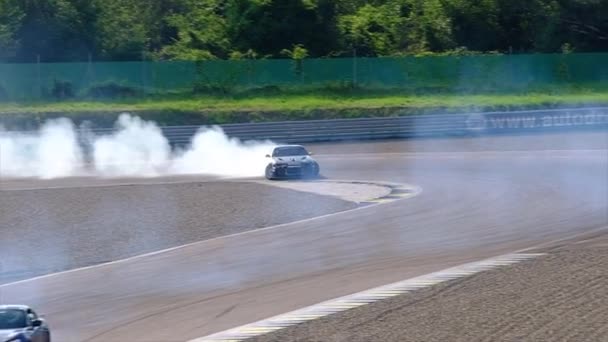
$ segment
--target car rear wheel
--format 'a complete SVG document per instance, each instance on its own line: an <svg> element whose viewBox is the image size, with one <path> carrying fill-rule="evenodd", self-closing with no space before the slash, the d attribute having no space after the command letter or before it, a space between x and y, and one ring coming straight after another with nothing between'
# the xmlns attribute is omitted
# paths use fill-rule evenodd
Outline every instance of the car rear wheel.
<svg viewBox="0 0 608 342"><path fill-rule="evenodd" d="M318 164L315 164L314 169L313 167L314 172L313 170L313 176L315 177L319 177L320 173L320 168Z"/></svg>

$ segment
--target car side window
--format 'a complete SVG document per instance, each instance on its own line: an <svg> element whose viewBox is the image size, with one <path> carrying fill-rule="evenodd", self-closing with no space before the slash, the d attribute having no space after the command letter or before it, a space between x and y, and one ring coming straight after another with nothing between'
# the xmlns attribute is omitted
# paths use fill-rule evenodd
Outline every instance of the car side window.
<svg viewBox="0 0 608 342"><path fill-rule="evenodd" d="M33 321L37 320L38 319L38 315L32 310L30 308L27 312L28 325L31 325Z"/></svg>

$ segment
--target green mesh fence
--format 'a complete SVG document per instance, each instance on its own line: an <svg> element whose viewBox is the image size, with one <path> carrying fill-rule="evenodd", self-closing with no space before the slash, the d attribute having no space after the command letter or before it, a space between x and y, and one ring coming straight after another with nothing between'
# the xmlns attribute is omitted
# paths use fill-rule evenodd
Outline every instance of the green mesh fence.
<svg viewBox="0 0 608 342"><path fill-rule="evenodd" d="M235 91L266 87L296 88L309 89L328 86L341 87L355 84L359 87L406 89L416 91L439 90L503 91L526 90L546 86L569 84L599 84L608 81L608 53L591 54L511 55L498 55L446 57L362 58L287 60L259 60L176 62L117 62L33 64L0 64L0 100L22 100L70 97L132 96L163 93L182 93L222 91Z"/></svg>

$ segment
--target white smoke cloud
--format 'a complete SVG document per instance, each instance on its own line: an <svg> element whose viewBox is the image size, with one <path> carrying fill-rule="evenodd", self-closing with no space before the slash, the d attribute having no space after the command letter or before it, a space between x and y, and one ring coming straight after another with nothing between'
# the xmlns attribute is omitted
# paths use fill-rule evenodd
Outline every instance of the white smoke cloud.
<svg viewBox="0 0 608 342"><path fill-rule="evenodd" d="M258 176L263 175L264 169L268 162L265 157L271 150L273 144L269 142L264 143L256 142L243 142L234 138L227 138L223 131L218 127L200 129L193 139L190 148L180 154L174 161L172 165L171 173L184 174L198 174L198 173L222 176L237 177L241 177Z"/></svg>
<svg viewBox="0 0 608 342"><path fill-rule="evenodd" d="M34 177L47 179L77 175L82 169L82 151L77 142L77 136L73 124L68 119L58 119L47 122L38 132L30 134L23 134L7 132L0 130L0 177Z"/></svg>
<svg viewBox="0 0 608 342"><path fill-rule="evenodd" d="M122 114L116 123L117 133L93 139L93 161L96 172L105 176L140 176L145 177L162 175L171 161L171 150L168 140L164 137L160 128L153 123L144 121L137 117Z"/></svg>
<svg viewBox="0 0 608 342"><path fill-rule="evenodd" d="M198 174L213 175L223 177L255 177L263 175L265 166L267 162L264 157L275 145L271 142L242 142L237 139L227 137L219 127L201 129L193 138L190 145L183 150L172 152L168 141L156 124L124 113L119 118L116 124L116 132L110 135L98 136L86 136L90 151L89 162L85 163L85 154L78 142L78 135L72 122L67 119L60 119L47 122L38 132L29 134L6 132L0 128L0 177L7 178L37 177L45 179L85 175L101 177L151 177L169 175Z"/></svg>

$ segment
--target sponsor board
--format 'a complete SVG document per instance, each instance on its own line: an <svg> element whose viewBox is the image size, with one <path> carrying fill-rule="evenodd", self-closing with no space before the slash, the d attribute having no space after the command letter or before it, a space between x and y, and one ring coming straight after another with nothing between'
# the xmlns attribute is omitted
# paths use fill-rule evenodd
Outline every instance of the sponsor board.
<svg viewBox="0 0 608 342"><path fill-rule="evenodd" d="M486 113L472 114L467 117L465 121L465 127L470 131L480 132L485 131L533 130L593 127L594 128L608 127L608 110L603 108L601 109L580 109L553 111L536 111L505 113Z"/></svg>

